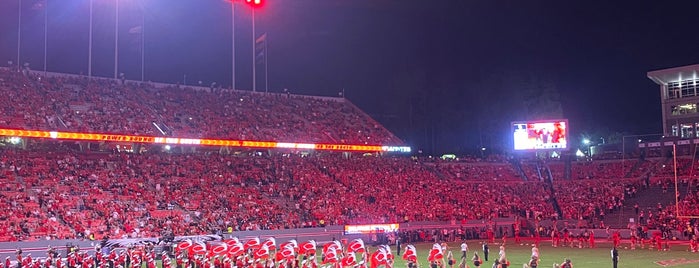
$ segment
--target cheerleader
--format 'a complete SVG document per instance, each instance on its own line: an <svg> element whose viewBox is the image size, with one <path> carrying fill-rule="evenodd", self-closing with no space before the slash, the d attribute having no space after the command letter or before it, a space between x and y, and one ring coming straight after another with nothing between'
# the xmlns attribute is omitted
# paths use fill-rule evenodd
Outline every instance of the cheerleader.
<svg viewBox="0 0 699 268"><path fill-rule="evenodd" d="M448 251L447 259L447 263L449 267L449 268L453 268L455 263L455 262L452 251Z"/></svg>
<svg viewBox="0 0 699 268"><path fill-rule="evenodd" d="M474 252L474 255L472 259L474 267L479 268L483 262L478 255L477 252Z"/></svg>

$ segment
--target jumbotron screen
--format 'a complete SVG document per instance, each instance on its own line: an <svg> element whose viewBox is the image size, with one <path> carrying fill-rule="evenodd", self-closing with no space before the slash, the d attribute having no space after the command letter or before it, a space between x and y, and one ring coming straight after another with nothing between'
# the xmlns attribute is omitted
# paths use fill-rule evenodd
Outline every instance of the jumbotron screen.
<svg viewBox="0 0 699 268"><path fill-rule="evenodd" d="M512 126L514 141L514 150L558 150L567 149L568 137L568 120L562 119L557 120L534 121L526 122L513 122Z"/></svg>

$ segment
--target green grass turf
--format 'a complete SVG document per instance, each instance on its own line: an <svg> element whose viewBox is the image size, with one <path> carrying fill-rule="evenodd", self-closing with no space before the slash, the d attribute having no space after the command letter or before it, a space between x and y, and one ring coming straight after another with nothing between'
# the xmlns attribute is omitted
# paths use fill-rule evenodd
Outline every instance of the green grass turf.
<svg viewBox="0 0 699 268"><path fill-rule="evenodd" d="M552 267L554 263L561 263L566 258L570 258L575 268L585 268L612 267L611 254L611 243L599 241L594 249L586 248L581 249L577 248L563 247L553 248L548 240L541 243L539 248L541 261L539 267ZM688 252L688 245L672 245L670 251L660 251L636 248L636 250L624 249L629 246L629 242L623 242L619 250L619 267L643 268L648 267L663 267L654 262L675 259L699 260L699 253ZM531 258L531 244L514 244L509 241L506 247L506 255L513 268L519 268ZM421 268L428 268L427 255L433 244L415 244ZM481 248L481 241L468 241L469 251L468 265L472 268L474 267L470 260L473 255L474 249L478 251L479 256L484 260ZM492 267L494 258L498 258L499 244L490 245L489 261L480 266L488 268ZM457 268L461 255L459 242L448 243L449 248L452 252L457 263L453 266ZM688 268L699 268L699 262L686 264L665 266L667 267ZM407 266L401 256L395 256L395 268L402 268ZM374 251L376 247L370 247L370 252ZM391 250L396 254L394 245Z"/></svg>
<svg viewBox="0 0 699 268"><path fill-rule="evenodd" d="M603 241L598 241L594 249L586 248L552 247L549 241L543 241L539 248L541 261L538 267L545 268L552 267L554 263L562 263L565 258L571 258L575 268L589 268L612 267L610 251L612 245ZM699 262L684 264L662 266L654 263L658 261L666 261L674 259L699 260L699 253L689 253L687 243L680 245L672 245L670 251L661 251L637 248L636 250L624 249L630 245L624 240L619 250L620 261L618 267L638 268L655 267L694 268L699 267ZM509 241L506 247L506 255L511 264L511 268L519 268L531 258L531 244L515 244ZM418 256L421 268L429 268L427 257L429 251L432 247L432 243L420 243L415 245L418 252ZM474 268L471 259L474 251L477 251L482 260L485 260L481 248L481 240L476 241L466 241L469 247L468 266ZM500 243L490 244L489 260L482 265L483 268L491 268L494 260L498 255ZM449 248L452 252L456 261L454 268L458 268L461 255L459 242L448 243ZM396 255L396 248L392 245L391 250L395 256L394 268L405 268L406 264L401 256ZM369 252L373 253L377 248L367 245ZM317 249L322 251L322 245ZM156 264L160 267L160 261ZM317 261L320 262L320 256Z"/></svg>

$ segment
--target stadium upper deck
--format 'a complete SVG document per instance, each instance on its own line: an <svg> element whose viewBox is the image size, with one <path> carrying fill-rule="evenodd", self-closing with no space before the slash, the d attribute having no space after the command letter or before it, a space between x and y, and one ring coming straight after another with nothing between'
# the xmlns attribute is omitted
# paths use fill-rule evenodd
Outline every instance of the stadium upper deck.
<svg viewBox="0 0 699 268"><path fill-rule="evenodd" d="M336 98L257 93L211 88L195 88L158 84L122 83L114 80L98 79L89 80L81 76L57 75L43 77L0 69L0 92L3 96L0 128L142 135L187 138L207 138L291 142L373 145L403 145L401 140L344 98Z"/></svg>

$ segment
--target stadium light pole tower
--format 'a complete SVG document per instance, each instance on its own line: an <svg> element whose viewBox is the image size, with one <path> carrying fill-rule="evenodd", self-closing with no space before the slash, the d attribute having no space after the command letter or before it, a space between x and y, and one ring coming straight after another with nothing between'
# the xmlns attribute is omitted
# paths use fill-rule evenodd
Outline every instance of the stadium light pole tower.
<svg viewBox="0 0 699 268"><path fill-rule="evenodd" d="M256 44L257 36L256 38L255 19L255 10L263 5L263 0L245 0L247 4L251 6L252 22L252 45L253 43L252 50L252 72L253 76L252 83L252 89L254 93L256 90Z"/></svg>
<svg viewBox="0 0 699 268"><path fill-rule="evenodd" d="M236 76L235 72L236 68L235 63L235 13L235 5L236 1L235 0L231 0L230 2L231 6L231 36L232 40L231 47L231 54L232 52L231 61L232 70L231 77L231 89L235 90L236 88Z"/></svg>
<svg viewBox="0 0 699 268"><path fill-rule="evenodd" d="M119 0L115 0L115 39L114 43L115 41L114 47L115 45L114 58L114 79L117 79L118 75L118 44L119 14Z"/></svg>
<svg viewBox="0 0 699 268"><path fill-rule="evenodd" d="M47 40L48 10L48 1L45 1L43 6L44 16L44 39L43 50L44 48L43 55L43 64L44 76L46 75L47 69Z"/></svg>
<svg viewBox="0 0 699 268"><path fill-rule="evenodd" d="M88 48L88 78L92 78L92 53L93 31L93 0L89 0L89 27Z"/></svg>
<svg viewBox="0 0 699 268"><path fill-rule="evenodd" d="M15 64L17 65L17 69L20 70L21 66L20 62L21 44L21 26L22 4L22 0L18 0L18 27L17 32L18 30L17 47L17 60Z"/></svg>
<svg viewBox="0 0 699 268"><path fill-rule="evenodd" d="M142 15L141 20L142 18L141 25L141 82L144 82L145 78L145 18L146 8L145 1L141 1Z"/></svg>

